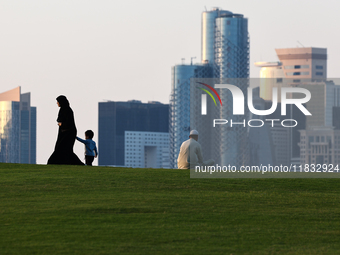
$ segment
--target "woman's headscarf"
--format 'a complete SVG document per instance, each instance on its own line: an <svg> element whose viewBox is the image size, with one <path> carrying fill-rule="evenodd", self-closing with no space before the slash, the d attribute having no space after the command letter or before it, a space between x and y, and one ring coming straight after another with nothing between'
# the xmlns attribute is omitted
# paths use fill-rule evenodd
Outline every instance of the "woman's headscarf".
<svg viewBox="0 0 340 255"><path fill-rule="evenodd" d="M67 96L61 95L56 98L56 99L59 103L61 108L62 107L69 107L69 102L66 97Z"/></svg>

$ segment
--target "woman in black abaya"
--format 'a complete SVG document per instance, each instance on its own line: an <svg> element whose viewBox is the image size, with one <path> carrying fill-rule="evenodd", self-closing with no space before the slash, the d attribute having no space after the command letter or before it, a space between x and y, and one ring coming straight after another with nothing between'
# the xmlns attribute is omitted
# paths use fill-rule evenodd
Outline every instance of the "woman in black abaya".
<svg viewBox="0 0 340 255"><path fill-rule="evenodd" d="M56 164L79 165L84 165L73 151L73 147L75 142L77 131L75 124L73 112L66 97L62 95L57 98L57 103L60 108L57 120L59 128L58 136L53 154L49 157L48 164Z"/></svg>

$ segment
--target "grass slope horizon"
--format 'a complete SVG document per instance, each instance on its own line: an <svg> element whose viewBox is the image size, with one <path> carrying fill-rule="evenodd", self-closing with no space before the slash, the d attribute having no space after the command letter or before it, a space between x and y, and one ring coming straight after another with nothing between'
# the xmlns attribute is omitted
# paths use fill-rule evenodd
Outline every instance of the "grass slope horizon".
<svg viewBox="0 0 340 255"><path fill-rule="evenodd" d="M338 179L190 179L189 170L166 169L141 169L102 167L0 164L0 254L179 254L336 254L340 252L340 187Z"/></svg>

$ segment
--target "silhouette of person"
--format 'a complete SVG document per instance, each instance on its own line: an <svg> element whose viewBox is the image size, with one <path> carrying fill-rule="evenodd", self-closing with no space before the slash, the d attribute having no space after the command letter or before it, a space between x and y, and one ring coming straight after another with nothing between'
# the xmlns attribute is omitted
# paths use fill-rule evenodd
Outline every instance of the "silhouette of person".
<svg viewBox="0 0 340 255"><path fill-rule="evenodd" d="M73 111L70 107L69 102L65 96L61 95L57 99L57 104L60 108L57 120L59 128L58 135L54 151L48 160L48 164L57 164L78 165L84 165L73 151L73 147L75 142L77 131L75 124Z"/></svg>

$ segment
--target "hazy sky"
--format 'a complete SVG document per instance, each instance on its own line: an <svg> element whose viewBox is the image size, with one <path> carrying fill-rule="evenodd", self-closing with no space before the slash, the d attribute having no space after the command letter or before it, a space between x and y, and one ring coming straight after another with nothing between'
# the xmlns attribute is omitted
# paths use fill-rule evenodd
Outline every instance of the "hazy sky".
<svg viewBox="0 0 340 255"><path fill-rule="evenodd" d="M274 48L302 47L297 41L307 47L324 47L328 49L328 77L339 77L340 43L340 2L336 0L315 1L305 0L258 0L217 1L187 0L157 1L153 0L138 1L88 0L0 0L0 93L21 86L22 93L31 92L31 104L37 107L38 118L37 139L37 163L45 164L53 150L57 135L56 119L58 111L55 98L60 94L67 95L75 114L78 133L82 138L85 130L92 129L95 133L95 141L97 141L98 119L98 103L105 100L124 101L132 99L168 103L171 83L171 66L181 63L181 58L185 58L188 64L191 57L196 57L197 62L201 62L201 12L216 7L243 14L248 18L250 39L250 77L259 77L259 69L253 66L254 61L278 61ZM83 159L83 145L76 141L75 152Z"/></svg>

